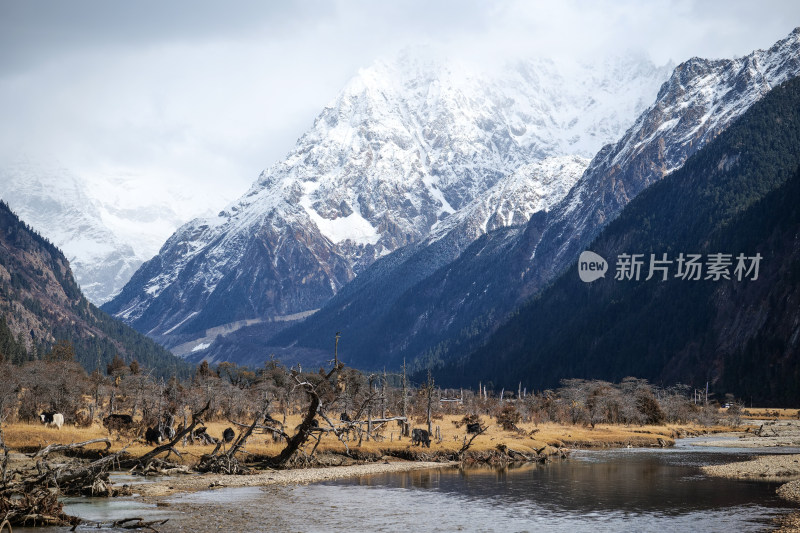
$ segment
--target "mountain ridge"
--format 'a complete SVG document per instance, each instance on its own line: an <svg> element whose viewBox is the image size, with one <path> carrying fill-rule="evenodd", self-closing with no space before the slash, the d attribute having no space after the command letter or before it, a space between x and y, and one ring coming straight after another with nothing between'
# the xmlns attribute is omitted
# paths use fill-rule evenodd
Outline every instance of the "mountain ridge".
<svg viewBox="0 0 800 533"><path fill-rule="evenodd" d="M497 195L493 205L472 204L494 187L523 191L513 173L551 157L572 156L613 139L634 119L638 99L620 99L619 88L626 83L644 93L657 91L667 72L635 58L574 86L567 84L556 63L544 61L509 66L500 79L484 79L465 68L433 66L406 58L403 65L380 63L362 71L320 115L286 159L263 172L247 193L213 218L195 220L179 229L167 242L158 256L141 267L118 297L103 308L171 347L205 338L206 330L240 321L293 315L318 309L372 262L403 246L419 243L457 211L468 205L475 206L475 217L498 215L485 223L468 222L461 239L467 241L499 224L522 223L535 203L523 198L518 207L503 207ZM542 180L562 192L569 188L542 174ZM583 124L585 114L596 122ZM558 174L574 177L577 171ZM591 67L575 67L582 73Z"/></svg>
<svg viewBox="0 0 800 533"><path fill-rule="evenodd" d="M800 135L800 79L795 78L775 88L721 135L691 157L682 168L640 194L590 245L590 249L610 260L622 253L666 255L673 260L681 253L731 253L730 279L676 280L674 263L669 280L632 281L618 279L612 266L605 277L589 284L578 280L576 263L523 308L466 359L448 365L437 372L437 381L482 379L501 387L521 382L529 388L552 388L563 378L619 379L627 375L671 383L681 382L702 386L707 380L715 391L777 406L797 401L799 368L797 362L800 296L798 292L800 213L795 201L800 191ZM738 252L752 260L759 255L759 270L746 272L740 281L734 269Z"/></svg>
<svg viewBox="0 0 800 533"><path fill-rule="evenodd" d="M184 377L190 374L190 366L138 332L105 314L87 300L74 280L69 263L58 248L17 217L5 202L0 201L0 227L4 228L0 235L0 305L3 326L0 333L13 335L16 346L6 357L30 359L39 359L59 341L68 341L72 346L77 360L89 371L103 367L119 355L127 362L135 361L162 376L178 375Z"/></svg>
<svg viewBox="0 0 800 533"><path fill-rule="evenodd" d="M765 94L769 87L800 74L800 27L766 51L760 50L735 60L705 60L694 57L678 66L659 92L657 98L617 142L599 151L573 189L549 211L534 215L526 226L512 231L499 230L484 235L450 263L414 281L382 316L368 318L366 327L348 319L348 306L369 306L369 300L332 299L324 309L295 328L277 334L267 345L288 346L323 346L330 331L341 331L353 340L352 360L369 368L400 364L403 358L425 365L439 364L482 342L515 308L549 284L631 198L683 164L685 160L721 132ZM399 277L389 275L383 284L372 282L376 296L391 292Z"/></svg>

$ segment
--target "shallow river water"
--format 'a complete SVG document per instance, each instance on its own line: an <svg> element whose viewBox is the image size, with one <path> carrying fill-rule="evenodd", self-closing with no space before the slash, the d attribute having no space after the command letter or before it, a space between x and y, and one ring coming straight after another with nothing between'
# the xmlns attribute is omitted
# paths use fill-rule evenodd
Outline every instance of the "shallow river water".
<svg viewBox="0 0 800 533"><path fill-rule="evenodd" d="M779 450L696 447L693 439L686 439L673 449L619 449L600 451L574 451L570 459L545 464L503 469L447 469L378 475L306 485L256 488L228 488L171 496L168 507L155 508L132 500L105 502L70 500L65 511L98 521L140 515L149 520L162 516L171 518L159 531L283 531L328 532L354 528L361 531L476 531L497 532L546 531L560 532L651 531L709 531L736 532L771 530L773 518L796 509L776 496L777 483L732 480L708 477L701 473L699 466L747 459L761 452L775 453ZM780 449L780 453L800 453L798 449Z"/></svg>

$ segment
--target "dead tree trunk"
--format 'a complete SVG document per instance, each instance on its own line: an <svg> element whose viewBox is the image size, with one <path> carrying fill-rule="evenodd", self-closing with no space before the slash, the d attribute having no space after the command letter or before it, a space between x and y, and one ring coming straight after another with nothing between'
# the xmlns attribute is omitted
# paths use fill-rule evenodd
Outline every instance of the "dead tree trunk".
<svg viewBox="0 0 800 533"><path fill-rule="evenodd" d="M429 435L433 434L432 427L432 399L434 387L434 383L431 372L429 369L428 374L428 380L426 385L427 403L427 430Z"/></svg>
<svg viewBox="0 0 800 533"><path fill-rule="evenodd" d="M210 399L205 406L198 412L192 414L192 421L190 425L179 432L175 436L171 441L155 448L138 459L134 460L137 466L142 468L146 466L148 462L165 451L171 451L175 452L174 447L185 436L183 435L191 434L197 424L201 422L200 418L210 407Z"/></svg>
<svg viewBox="0 0 800 533"><path fill-rule="evenodd" d="M65 445L57 444L51 444L40 450L32 457L34 458L45 457L49 454L54 452L78 448L81 448L89 444L98 443L102 442L106 444L105 452L109 450L111 446L111 441L107 438L99 438L83 442Z"/></svg>
<svg viewBox="0 0 800 533"><path fill-rule="evenodd" d="M320 409L321 400L313 384L308 381L301 381L298 373L293 372L292 376L298 387L303 388L310 398L310 402L305 415L294 436L288 439L287 444L279 455L267 461L271 466L280 467L285 465L293 456L308 440L314 425L314 420ZM344 366L342 363L336 363L333 368L327 373L322 378L327 381Z"/></svg>
<svg viewBox="0 0 800 533"><path fill-rule="evenodd" d="M402 391L402 410L401 415L405 418L407 418L407 391L406 372L406 368L405 357L403 363ZM403 425L401 435L407 437L409 433L410 424Z"/></svg>
<svg viewBox="0 0 800 533"><path fill-rule="evenodd" d="M299 427L297 432L288 440L287 444L278 456L269 461L274 466L284 466L300 447L308 440L311 428L312 428L314 419L320 404L320 399L312 385L306 382L301 383L311 397L311 401L307 410L304 418Z"/></svg>

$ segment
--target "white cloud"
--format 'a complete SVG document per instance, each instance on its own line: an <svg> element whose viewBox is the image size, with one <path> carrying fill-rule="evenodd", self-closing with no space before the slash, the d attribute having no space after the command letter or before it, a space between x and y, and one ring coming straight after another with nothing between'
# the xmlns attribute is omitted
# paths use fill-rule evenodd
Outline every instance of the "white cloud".
<svg viewBox="0 0 800 533"><path fill-rule="evenodd" d="M501 62L514 55L575 56L628 48L646 52L657 62L682 61L691 56L730 57L768 46L786 35L800 20L800 4L793 2L622 1L506 2L308 2L280 5L274 2L113 2L84 0L73 2L53 1L46 9L28 2L0 2L0 164L19 152L56 158L73 171L97 181L107 178L141 183L141 203L155 189L162 195L177 194L196 210L217 209L245 191L261 170L284 156L326 102L330 100L359 67L408 45L424 43L486 63Z"/></svg>

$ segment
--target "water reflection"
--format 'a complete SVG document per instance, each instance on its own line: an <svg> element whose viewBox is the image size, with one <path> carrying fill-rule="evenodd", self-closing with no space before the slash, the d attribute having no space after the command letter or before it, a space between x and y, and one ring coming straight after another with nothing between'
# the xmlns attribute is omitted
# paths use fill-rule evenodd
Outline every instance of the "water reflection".
<svg viewBox="0 0 800 533"><path fill-rule="evenodd" d="M618 450L575 452L571 459L502 469L483 468L430 470L369 476L309 485L231 488L170 497L173 519L158 530L163 532L191 530L195 533L224 530L325 532L352 529L371 531L486 531L560 531L566 533L616 531L761 531L769 527L773 518L792 509L775 495L776 484L712 478L702 475L699 465L746 459L759 451L735 451L681 447L669 450Z"/></svg>
<svg viewBox="0 0 800 533"><path fill-rule="evenodd" d="M713 478L701 474L698 465L746 459L750 454L728 453L715 449L698 455L685 450L681 453L658 450L622 450L578 452L569 460L496 470L487 468L405 473L326 483L328 487L368 487L385 491L408 491L424 493L407 497L411 500L428 500L434 494L450 504L454 501L467 505L466 515L472 515L471 509L514 510L513 522L521 527L530 521L548 523L549 527L573 531L596 531L598 520L610 528L623 527L620 520L635 519L643 530L651 528L681 529L690 527L696 531L717 531L730 527L737 531L760 530L775 516L788 510L789 506L775 495L778 484ZM494 528L476 516L475 522L490 531Z"/></svg>

